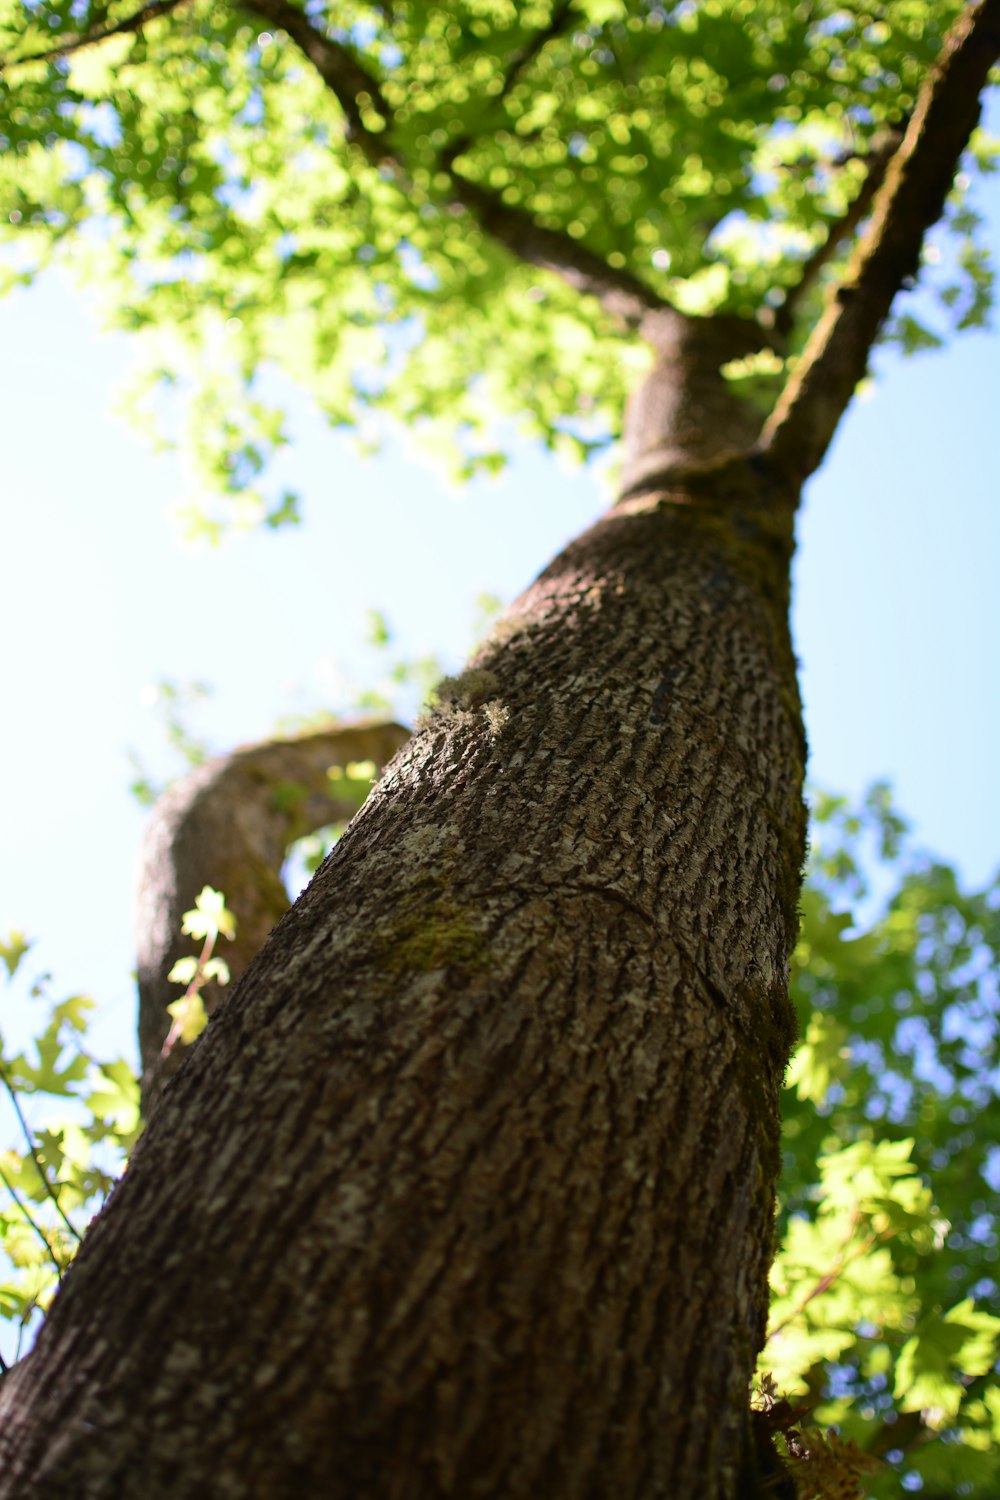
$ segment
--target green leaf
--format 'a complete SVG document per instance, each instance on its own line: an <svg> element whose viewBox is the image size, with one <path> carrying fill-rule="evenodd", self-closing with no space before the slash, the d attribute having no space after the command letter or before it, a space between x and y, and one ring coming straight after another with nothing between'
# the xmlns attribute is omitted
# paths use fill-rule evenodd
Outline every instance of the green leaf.
<svg viewBox="0 0 1000 1500"><path fill-rule="evenodd" d="M6 967L9 978L13 978L22 960L30 949L32 945L23 932L17 929L9 929L5 937L0 940L0 958Z"/></svg>
<svg viewBox="0 0 1000 1500"><path fill-rule="evenodd" d="M1000 1340L1000 1318L976 1310L971 1299L967 1299L943 1314L933 1314L922 1320L918 1330L903 1347L896 1365L895 1394L903 1411L923 1411L928 1425L939 1427L956 1416L966 1391L961 1379L987 1374L995 1361Z"/></svg>
<svg viewBox="0 0 1000 1500"><path fill-rule="evenodd" d="M11 1082L17 1089L28 1092L40 1092L60 1096L72 1096L75 1091L74 1086L86 1078L89 1067L88 1059L77 1052L64 1061L65 1045L60 1035L61 1029L58 1023L53 1023L33 1042L38 1064L31 1063L23 1053L10 1060L9 1071Z"/></svg>
<svg viewBox="0 0 1000 1500"><path fill-rule="evenodd" d="M385 647L391 642L391 634L385 616L377 610L369 610L366 615L365 630L365 637L367 644L376 647Z"/></svg>
<svg viewBox="0 0 1000 1500"><path fill-rule="evenodd" d="M138 1133L140 1100L138 1080L132 1068L122 1060L98 1065L98 1074L101 1082L85 1096L85 1103L95 1120L111 1123L124 1144L131 1144L132 1138Z"/></svg>
<svg viewBox="0 0 1000 1500"><path fill-rule="evenodd" d="M87 1031L91 1021L91 1014L96 1008L96 1003L92 998L82 995L74 995L55 1005L52 1010L52 1021L57 1024L64 1022L77 1032L83 1034Z"/></svg>
<svg viewBox="0 0 1000 1500"><path fill-rule="evenodd" d="M186 1045L193 1043L206 1027L208 1018L203 1002L198 994L186 995L166 1007L177 1026L180 1039Z"/></svg>
<svg viewBox="0 0 1000 1500"><path fill-rule="evenodd" d="M213 957L202 966L202 976L206 982L213 981L223 986L227 985L230 981L230 968L223 958Z"/></svg>
<svg viewBox="0 0 1000 1500"><path fill-rule="evenodd" d="M72 89L83 97L96 100L112 92L117 71L129 56L136 41L135 34L124 34L110 37L99 45L75 53L69 60L69 82Z"/></svg>
<svg viewBox="0 0 1000 1500"><path fill-rule="evenodd" d="M206 885L196 899L194 908L183 914L182 932L197 939L215 938L220 934L233 939L236 929L236 918L226 906L224 894Z"/></svg>
<svg viewBox="0 0 1000 1500"><path fill-rule="evenodd" d="M176 961L167 975L169 982L187 985L194 979L199 969L198 959L194 956L184 956Z"/></svg>
<svg viewBox="0 0 1000 1500"><path fill-rule="evenodd" d="M786 1087L795 1087L798 1098L819 1104L825 1100L831 1084L845 1076L850 1064L850 1051L846 1044L849 1036L849 1030L832 1016L816 1011L809 1023L805 1038L792 1057L786 1078Z"/></svg>

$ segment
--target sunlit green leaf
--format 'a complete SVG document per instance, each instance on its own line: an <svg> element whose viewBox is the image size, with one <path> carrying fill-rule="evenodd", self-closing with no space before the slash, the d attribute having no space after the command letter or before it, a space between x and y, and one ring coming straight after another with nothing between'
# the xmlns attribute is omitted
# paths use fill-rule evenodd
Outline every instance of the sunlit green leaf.
<svg viewBox="0 0 1000 1500"><path fill-rule="evenodd" d="M184 913L182 927L184 933L197 939L214 938L221 934L229 938L235 936L236 922L233 913L226 907L224 894L206 885L196 899L194 908Z"/></svg>
<svg viewBox="0 0 1000 1500"><path fill-rule="evenodd" d="M6 967L9 977L13 978L23 958L30 949L31 944L23 932L11 928L0 942L0 958Z"/></svg>
<svg viewBox="0 0 1000 1500"><path fill-rule="evenodd" d="M189 994L170 1004L167 1009L177 1027L180 1041L189 1045L201 1034L207 1024L207 1014L203 1002L198 994Z"/></svg>

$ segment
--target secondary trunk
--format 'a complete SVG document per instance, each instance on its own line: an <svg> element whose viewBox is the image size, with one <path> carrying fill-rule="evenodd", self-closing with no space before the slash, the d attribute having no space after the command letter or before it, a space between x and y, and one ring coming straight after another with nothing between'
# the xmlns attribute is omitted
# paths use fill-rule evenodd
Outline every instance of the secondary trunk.
<svg viewBox="0 0 1000 1500"><path fill-rule="evenodd" d="M206 884L222 892L238 920L236 936L223 953L233 981L241 977L290 903L281 875L287 847L304 834L337 821L346 822L357 808L357 800L338 797L329 770L368 759L380 770L409 738L409 732L398 724L384 722L327 728L293 737L246 746L197 767L160 798L145 830L137 882L137 982L139 1001L138 1036L143 1088L143 1112L147 1117L167 1078L176 1072L188 1050L179 1038L167 1038L171 1028L170 1006L182 992L170 976L175 962L191 952L192 940L182 934L182 919ZM201 993L209 1014L221 999L222 989L211 982Z"/></svg>
<svg viewBox="0 0 1000 1500"><path fill-rule="evenodd" d="M794 498L751 459L698 471L663 431L656 439L679 475L627 500L566 549L516 603L400 755L303 897L281 922L158 1106L123 1183L92 1230L33 1352L4 1387L2 1496L370 1500L717 1500L744 1485L746 1384L762 1337L778 1155L777 1093L792 1034L785 982L803 847L803 734L786 616Z"/></svg>

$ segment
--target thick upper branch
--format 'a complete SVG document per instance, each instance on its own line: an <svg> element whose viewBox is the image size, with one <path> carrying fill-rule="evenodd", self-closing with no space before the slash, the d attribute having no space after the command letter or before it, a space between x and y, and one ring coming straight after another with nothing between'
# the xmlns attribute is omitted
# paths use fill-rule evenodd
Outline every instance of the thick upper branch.
<svg viewBox="0 0 1000 1500"><path fill-rule="evenodd" d="M760 445L782 467L802 480L818 467L865 368L873 341L903 281L917 271L923 234L940 218L957 164L980 115L979 95L1000 52L1000 0L978 0L962 13L945 40L942 52L922 88L913 117L876 198L871 223L813 333L796 370L765 427Z"/></svg>
<svg viewBox="0 0 1000 1500"><path fill-rule="evenodd" d="M780 336L787 336L792 330L797 312L802 302L840 246L856 231L868 213L876 195L884 180L889 163L902 141L902 131L892 130L877 139L866 159L867 171L856 196L842 216L831 224L827 237L804 262L799 280L789 288L785 300L774 317L774 329Z"/></svg>
<svg viewBox="0 0 1000 1500"><path fill-rule="evenodd" d="M470 182L452 169L450 173L456 200L471 213L483 229L521 259L542 269L553 272L582 294L595 297L606 310L632 327L638 327L649 313L663 314L670 311L669 305L651 288L628 271L613 268L602 258L563 232L542 226L525 210L505 204L498 195Z"/></svg>

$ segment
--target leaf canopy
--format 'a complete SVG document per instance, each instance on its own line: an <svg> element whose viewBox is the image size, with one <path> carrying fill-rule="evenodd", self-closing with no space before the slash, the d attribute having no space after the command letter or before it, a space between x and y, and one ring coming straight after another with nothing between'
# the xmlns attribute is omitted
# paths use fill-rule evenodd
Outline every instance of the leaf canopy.
<svg viewBox="0 0 1000 1500"><path fill-rule="evenodd" d="M803 270L836 267L851 243L839 235L891 130L900 126L959 6L956 0L789 4L786 0L532 0L464 0L464 4L309 4L303 12L280 0L229 8L212 0L159 0L139 27L132 6L4 0L0 15L0 210L7 284L26 279L56 256L99 287L111 322L144 333L134 403L184 444L201 488L228 496L235 515L294 519L294 497L263 497L260 480L270 454L286 440L280 372L310 392L328 418L374 439L382 412L401 420L464 475L500 464L514 424L555 449L583 457L619 433L624 393L646 357L632 326L579 292L608 277L693 314L728 312L770 323L786 318L793 353L815 315L824 277ZM941 290L954 322L981 320L990 284L974 213L955 202L951 216L960 242ZM928 333L910 313L899 331L916 347ZM166 419L161 393L172 387L186 400Z"/></svg>

